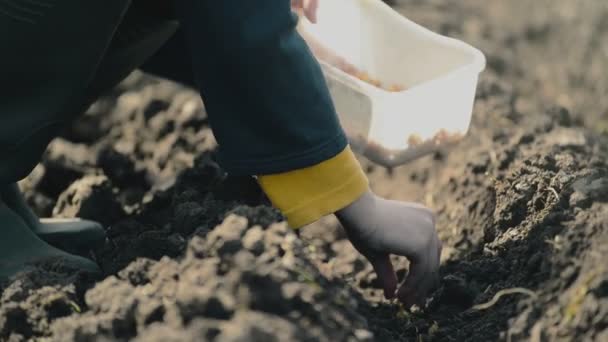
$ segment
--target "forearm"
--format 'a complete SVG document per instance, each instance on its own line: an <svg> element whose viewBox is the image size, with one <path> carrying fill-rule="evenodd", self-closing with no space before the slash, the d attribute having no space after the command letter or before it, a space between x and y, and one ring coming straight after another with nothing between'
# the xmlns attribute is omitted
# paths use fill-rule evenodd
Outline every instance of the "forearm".
<svg viewBox="0 0 608 342"><path fill-rule="evenodd" d="M211 126L220 146L220 158L224 167L230 172L237 174L265 174L283 172L316 164L334 156L345 148L347 143L339 123L322 71L303 40L295 31L296 19L292 14L289 0L277 1L264 0L253 3L245 0L209 1L181 0L179 13L192 50L195 77L209 114Z"/></svg>
<svg viewBox="0 0 608 342"><path fill-rule="evenodd" d="M358 162L348 147L347 140L340 125L322 70L303 39L296 31L296 17L292 14L289 1L259 1L233 0L218 2L194 0L181 0L179 12L193 57L194 74L209 115L211 126L219 144L221 165L231 174L257 175L261 185L272 201L287 217L293 227L299 227L344 207L361 195L367 188L367 180Z"/></svg>

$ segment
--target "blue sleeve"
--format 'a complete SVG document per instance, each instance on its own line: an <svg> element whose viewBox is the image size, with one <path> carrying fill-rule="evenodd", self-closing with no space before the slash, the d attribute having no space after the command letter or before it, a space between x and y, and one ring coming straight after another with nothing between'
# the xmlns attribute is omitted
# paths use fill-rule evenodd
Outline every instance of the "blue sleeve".
<svg viewBox="0 0 608 342"><path fill-rule="evenodd" d="M205 104L209 116L211 127L219 144L220 161L226 170L234 174L260 175L289 171L314 165L333 157L346 148L347 141L341 128L320 66L296 30L297 18L291 11L290 0L177 0L178 15L191 54L195 80Z"/></svg>

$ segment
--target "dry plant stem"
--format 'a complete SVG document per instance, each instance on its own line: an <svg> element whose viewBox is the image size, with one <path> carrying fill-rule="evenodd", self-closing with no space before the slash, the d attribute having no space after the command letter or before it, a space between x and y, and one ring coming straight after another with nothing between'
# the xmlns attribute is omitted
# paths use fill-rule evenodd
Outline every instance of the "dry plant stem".
<svg viewBox="0 0 608 342"><path fill-rule="evenodd" d="M526 288L516 287L517 288L512 288L500 290L494 296L489 302L484 303L473 306L470 310L473 311L484 310L489 308L495 305L503 296L507 295L520 293L521 294L525 294L534 299L537 299L538 297L536 293Z"/></svg>

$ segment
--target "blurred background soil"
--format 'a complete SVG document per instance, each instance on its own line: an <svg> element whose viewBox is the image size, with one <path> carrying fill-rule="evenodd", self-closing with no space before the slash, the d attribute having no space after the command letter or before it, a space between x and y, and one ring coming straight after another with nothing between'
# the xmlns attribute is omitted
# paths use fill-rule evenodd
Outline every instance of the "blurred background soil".
<svg viewBox="0 0 608 342"><path fill-rule="evenodd" d="M0 301L0 341L42 340L237 341L489 341L608 341L608 153L608 71L608 3L591 0L527 0L495 1L469 0L393 0L392 5L410 19L443 34L462 39L484 51L489 63L481 78L471 130L462 143L399 168L386 169L361 160L377 193L391 198L425 203L438 213L438 230L444 243L440 287L422 308L409 312L384 298L370 266L350 245L334 218L329 217L296 232L288 229L252 179L227 176L214 160L215 144L202 103L194 90L136 73L95 104L50 146L41 163L21 185L38 214L95 219L108 226L108 241L93 254L106 275L98 280L43 265L29 270L3 286ZM407 273L407 260L394 258L401 278Z"/></svg>

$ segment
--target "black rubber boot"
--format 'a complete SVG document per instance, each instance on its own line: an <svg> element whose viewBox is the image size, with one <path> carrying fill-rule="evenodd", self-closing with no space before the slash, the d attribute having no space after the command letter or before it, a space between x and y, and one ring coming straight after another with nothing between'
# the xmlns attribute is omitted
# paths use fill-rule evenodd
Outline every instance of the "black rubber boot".
<svg viewBox="0 0 608 342"><path fill-rule="evenodd" d="M33 211L28 206L17 184L14 183L0 190L0 194L9 208L20 217L33 232L44 241L56 247L71 253L78 254L85 254L89 251L95 248L103 245L105 238L105 232L101 224L93 221L79 219L75 218L65 219L39 219Z"/></svg>
<svg viewBox="0 0 608 342"><path fill-rule="evenodd" d="M19 215L14 212L0 198L0 282L6 281L10 277L32 265L38 262L52 263L76 270L94 274L100 274L98 266L92 261L85 258L69 254L54 247L41 240L26 224Z"/></svg>
<svg viewBox="0 0 608 342"><path fill-rule="evenodd" d="M47 240L68 250L76 251L90 246L102 238L100 229L90 222L69 224L38 220L24 203L19 193L15 194L14 183L27 176L36 165L49 142L77 115L82 112L103 92L114 86L151 56L176 31L177 23L168 21L156 21L139 10L145 2L139 0L137 8L128 0L47 0L43 2L24 2L17 6L4 6L0 0L0 47L2 51L0 58L0 109L0 191L5 192L6 199L0 203L0 277L13 274L29 262L46 258L61 257L73 265L89 271L95 269L94 264L88 260L68 254L47 244L35 234L39 233Z"/></svg>
<svg viewBox="0 0 608 342"><path fill-rule="evenodd" d="M0 191L7 192L14 183L28 175L38 162L47 145L84 105L84 99L95 77L96 72L111 42L115 32L130 5L130 1L120 0L95 0L83 2L78 0L46 0L42 2L20 2L18 6L5 5L0 1L0 47L3 52L0 58L0 168ZM12 208L19 207L19 198L7 195L7 199L0 199L0 278L4 279L24 268L32 262L56 259L69 266L89 272L100 272L95 263L85 258L69 254L48 244L34 233L44 228L28 210L19 210L19 214ZM64 226L55 231L67 230Z"/></svg>
<svg viewBox="0 0 608 342"><path fill-rule="evenodd" d="M102 93L117 84L155 52L173 35L177 28L177 22L156 16L139 3L135 3L128 11L114 34L112 41L99 65L94 77L87 90L87 94L83 96L80 102L81 112ZM78 219L39 219L28 206L15 182L0 189L0 193L4 198L8 206L23 219L33 232L45 241L56 247L75 254L84 254L102 244L105 239L105 231L99 223L91 221ZM25 144L36 144L36 140L32 143L25 140Z"/></svg>

